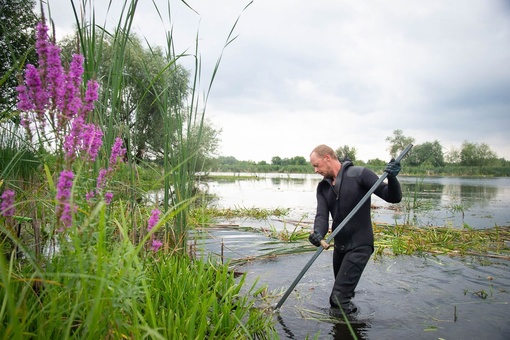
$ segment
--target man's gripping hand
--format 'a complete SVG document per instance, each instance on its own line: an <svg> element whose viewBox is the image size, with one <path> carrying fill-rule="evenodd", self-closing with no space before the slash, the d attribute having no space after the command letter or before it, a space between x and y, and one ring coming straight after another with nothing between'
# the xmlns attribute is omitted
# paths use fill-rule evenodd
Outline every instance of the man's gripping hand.
<svg viewBox="0 0 510 340"><path fill-rule="evenodd" d="M396 177L400 171L401 170L401 166L400 163L395 161L395 159L391 159L389 163L387 165L384 171L388 173L388 175L392 177Z"/></svg>
<svg viewBox="0 0 510 340"><path fill-rule="evenodd" d="M309 235L309 239L310 243L317 247L321 246L321 241L323 238L323 236L319 233L316 230Z"/></svg>

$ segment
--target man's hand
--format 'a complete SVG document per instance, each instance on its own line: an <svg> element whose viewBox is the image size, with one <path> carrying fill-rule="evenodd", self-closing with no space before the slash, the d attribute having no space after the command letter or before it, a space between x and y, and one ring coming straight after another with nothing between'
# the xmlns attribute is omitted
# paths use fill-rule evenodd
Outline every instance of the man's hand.
<svg viewBox="0 0 510 340"><path fill-rule="evenodd" d="M317 247L321 246L321 240L323 240L323 236L319 233L317 231L313 231L309 236L309 239L310 243Z"/></svg>
<svg viewBox="0 0 510 340"><path fill-rule="evenodd" d="M400 171L401 169L401 167L400 162L396 162L395 159L392 158L388 164L387 165L384 171L388 173L388 175L392 177L396 177Z"/></svg>

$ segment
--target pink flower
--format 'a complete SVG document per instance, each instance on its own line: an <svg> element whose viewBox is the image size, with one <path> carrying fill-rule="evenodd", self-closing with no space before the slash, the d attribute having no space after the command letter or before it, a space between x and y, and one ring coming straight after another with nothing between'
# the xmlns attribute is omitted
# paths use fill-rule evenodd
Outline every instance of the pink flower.
<svg viewBox="0 0 510 340"><path fill-rule="evenodd" d="M156 239L155 238L152 242L151 250L154 250L152 251L157 252L162 245L162 242Z"/></svg>
<svg viewBox="0 0 510 340"><path fill-rule="evenodd" d="M87 202L91 201L94 197L95 195L95 191L93 190L87 193L86 194L86 200Z"/></svg>
<svg viewBox="0 0 510 340"><path fill-rule="evenodd" d="M111 202L113 198L113 193L111 192L107 192L104 197L106 203L108 206Z"/></svg>
<svg viewBox="0 0 510 340"><path fill-rule="evenodd" d="M98 92L99 84L94 80L89 80L87 84L87 86L85 96L85 102L82 108L82 114L85 115L92 111L94 108L94 103L98 98Z"/></svg>
<svg viewBox="0 0 510 340"><path fill-rule="evenodd" d="M117 137L113 146L112 147L110 161L110 167L113 167L117 162L117 158L120 157L122 158L125 154L126 153L126 149L122 147L123 142L121 138Z"/></svg>
<svg viewBox="0 0 510 340"><path fill-rule="evenodd" d="M148 222L148 231L152 230L154 226L158 223L160 216L160 211L157 209L153 209L151 213L151 216Z"/></svg>
<svg viewBox="0 0 510 340"><path fill-rule="evenodd" d="M108 172L106 169L100 169L99 174L97 180L96 188L99 190L103 188L105 186L106 180L106 176Z"/></svg>
<svg viewBox="0 0 510 340"><path fill-rule="evenodd" d="M82 151L86 151L90 160L94 161L98 154L99 150L102 145L102 141L103 133L100 128L93 124L88 124L83 126L80 138L82 142L82 146L81 147Z"/></svg>
<svg viewBox="0 0 510 340"><path fill-rule="evenodd" d="M3 192L1 196L0 211L0 215L2 215L5 217L11 217L15 214L14 199L14 195L15 195L14 191L8 189Z"/></svg>
<svg viewBox="0 0 510 340"><path fill-rule="evenodd" d="M72 171L68 170L65 170L60 173L59 181L57 185L57 197L58 204L56 210L57 216L65 227L70 227L72 223L72 211L70 203L71 195L71 191L73 183L74 175Z"/></svg>

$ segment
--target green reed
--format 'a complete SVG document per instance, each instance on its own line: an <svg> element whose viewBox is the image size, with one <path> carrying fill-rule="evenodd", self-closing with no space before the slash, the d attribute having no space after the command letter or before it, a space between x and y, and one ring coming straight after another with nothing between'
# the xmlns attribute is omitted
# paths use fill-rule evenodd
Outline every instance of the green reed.
<svg viewBox="0 0 510 340"><path fill-rule="evenodd" d="M376 251L376 255L381 255L389 253L394 255L427 253L457 256L474 255L510 259L510 227L502 227L496 226L492 228L484 229L459 228L447 227L420 227L400 225L394 226L379 224L375 224L374 227Z"/></svg>

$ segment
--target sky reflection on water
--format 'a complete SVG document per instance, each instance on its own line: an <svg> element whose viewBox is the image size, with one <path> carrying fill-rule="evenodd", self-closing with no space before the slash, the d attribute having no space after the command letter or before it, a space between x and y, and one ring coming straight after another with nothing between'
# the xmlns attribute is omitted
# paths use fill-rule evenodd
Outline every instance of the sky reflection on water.
<svg viewBox="0 0 510 340"><path fill-rule="evenodd" d="M483 228L510 225L510 178L469 178L449 177L423 178L399 176L404 195L403 201L396 205L390 205L372 194L372 204L378 208L373 210L373 221L390 224L411 222L417 225L449 226L462 227L464 224L473 228ZM322 176L313 174L258 174L259 179L244 179L229 181L211 180L202 185L208 192L217 196L216 205L221 208L260 208L264 209L285 208L290 209L290 218L312 220L315 212L315 189Z"/></svg>

